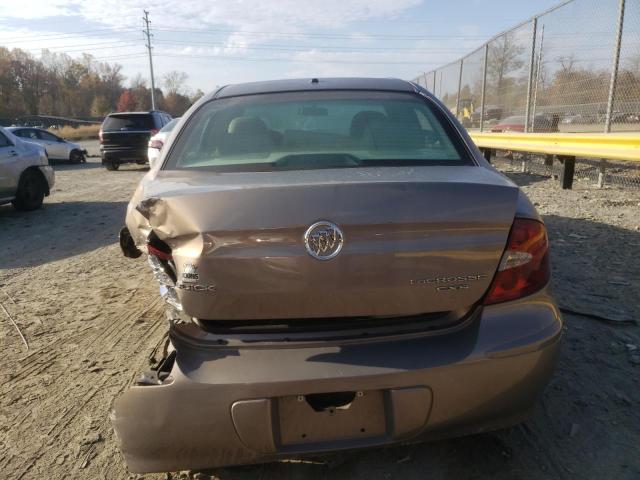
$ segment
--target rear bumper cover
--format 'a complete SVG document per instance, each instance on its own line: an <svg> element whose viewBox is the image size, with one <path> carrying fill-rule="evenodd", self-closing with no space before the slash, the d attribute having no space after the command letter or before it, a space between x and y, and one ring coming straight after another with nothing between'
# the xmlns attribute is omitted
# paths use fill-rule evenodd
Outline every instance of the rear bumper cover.
<svg viewBox="0 0 640 480"><path fill-rule="evenodd" d="M129 469L133 472L153 472L203 468L270 461L283 457L348 448L356 448L479 432L517 423L525 417L552 374L562 326L561 317L551 298L544 291L525 300L487 307L461 330L445 334L378 339L339 344L323 343L302 345L207 346L208 336L189 324L173 328L171 336L178 353L171 374L162 385L132 387L116 401L111 417ZM327 409L316 413L306 400L311 393L358 392L348 409Z"/></svg>
<svg viewBox="0 0 640 480"><path fill-rule="evenodd" d="M147 147L146 145L137 147L107 148L101 147L100 151L102 159L102 163L122 163L135 162L143 159L147 161Z"/></svg>

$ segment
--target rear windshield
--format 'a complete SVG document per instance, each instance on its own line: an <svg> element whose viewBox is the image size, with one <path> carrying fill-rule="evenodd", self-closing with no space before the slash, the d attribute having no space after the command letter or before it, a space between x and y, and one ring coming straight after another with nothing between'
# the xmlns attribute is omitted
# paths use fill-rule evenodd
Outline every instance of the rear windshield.
<svg viewBox="0 0 640 480"><path fill-rule="evenodd" d="M256 95L214 100L205 105L192 116L181 132L165 163L164 169L179 169L196 168L225 171L263 171L370 166L441 165L472 164L467 154L443 116L417 95L385 92L359 92L331 91Z"/></svg>
<svg viewBox="0 0 640 480"><path fill-rule="evenodd" d="M152 116L148 114L116 114L106 117L102 126L103 131L126 130L150 130L155 128Z"/></svg>

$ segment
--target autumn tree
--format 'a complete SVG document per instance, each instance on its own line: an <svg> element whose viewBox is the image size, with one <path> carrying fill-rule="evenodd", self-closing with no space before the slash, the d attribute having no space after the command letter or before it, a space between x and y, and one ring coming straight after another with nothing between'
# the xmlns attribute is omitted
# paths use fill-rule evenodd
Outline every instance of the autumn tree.
<svg viewBox="0 0 640 480"><path fill-rule="evenodd" d="M135 110L135 99L130 89L125 89L122 93L118 99L116 109L119 112L127 111L131 111Z"/></svg>
<svg viewBox="0 0 640 480"><path fill-rule="evenodd" d="M117 101L123 90L122 83L124 79L121 73L121 66L98 62L90 55L84 53L81 58L73 58L65 54L43 50L38 58L20 49L11 50L0 47L0 116L6 122L13 122L19 116L36 114L75 117L89 117L96 109L107 112L115 109Z"/></svg>
<svg viewBox="0 0 640 480"><path fill-rule="evenodd" d="M162 104L162 109L166 111L174 117L180 116L190 107L192 103L190 99L185 95L177 93L168 93L164 98Z"/></svg>
<svg viewBox="0 0 640 480"><path fill-rule="evenodd" d="M131 78L128 89L123 86L125 79L120 65L96 61L92 55L84 54L78 58L45 50L37 57L23 50L0 47L0 120L7 125L13 123L24 115L51 115L77 118L102 116L112 111L145 111L151 109L151 92L146 79L139 74ZM154 92L157 108L166 110L175 116L182 114L203 92L198 92L193 97L186 85L187 73L172 70L162 77L163 90L157 87Z"/></svg>
<svg viewBox="0 0 640 480"><path fill-rule="evenodd" d="M102 117L107 115L112 110L111 105L107 98L103 95L98 95L94 97L91 106L91 116L96 117Z"/></svg>
<svg viewBox="0 0 640 480"><path fill-rule="evenodd" d="M204 92L200 89L196 89L198 90L192 95L190 99L192 103L194 103L204 96Z"/></svg>

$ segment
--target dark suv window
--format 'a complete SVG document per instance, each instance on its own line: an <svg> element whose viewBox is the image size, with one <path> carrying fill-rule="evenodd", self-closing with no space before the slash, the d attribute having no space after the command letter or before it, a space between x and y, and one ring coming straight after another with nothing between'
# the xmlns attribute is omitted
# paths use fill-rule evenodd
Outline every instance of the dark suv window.
<svg viewBox="0 0 640 480"><path fill-rule="evenodd" d="M106 117L102 126L102 131L116 131L123 130L127 131L134 130L142 130L147 131L157 128L152 114L133 114L128 113L124 114L113 114Z"/></svg>

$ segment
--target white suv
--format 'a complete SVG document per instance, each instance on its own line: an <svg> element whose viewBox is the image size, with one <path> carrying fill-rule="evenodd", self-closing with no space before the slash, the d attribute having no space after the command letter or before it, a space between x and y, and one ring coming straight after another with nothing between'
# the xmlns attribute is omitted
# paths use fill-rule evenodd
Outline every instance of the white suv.
<svg viewBox="0 0 640 480"><path fill-rule="evenodd" d="M38 209L42 204L44 197L49 195L50 191L54 184L54 173L48 162L48 158L45 150L42 146L26 142L0 126L0 205L11 202L16 209L25 211Z"/></svg>

